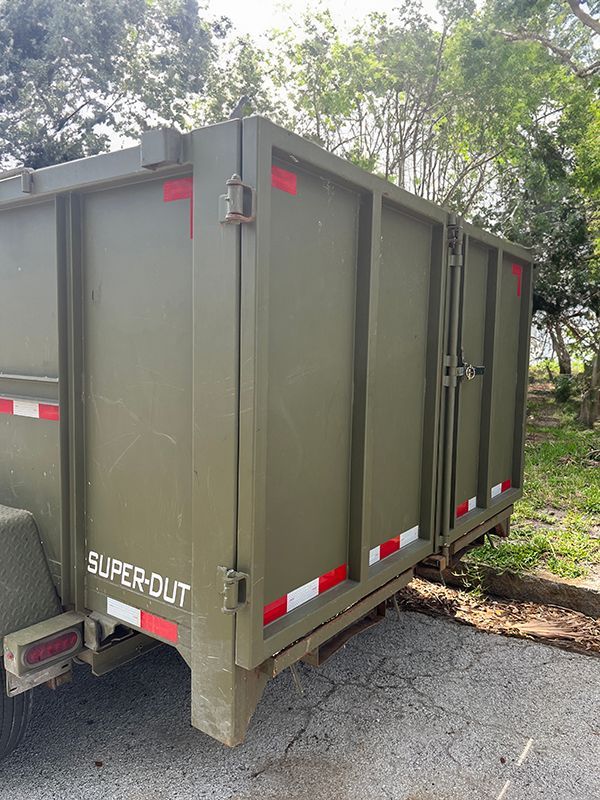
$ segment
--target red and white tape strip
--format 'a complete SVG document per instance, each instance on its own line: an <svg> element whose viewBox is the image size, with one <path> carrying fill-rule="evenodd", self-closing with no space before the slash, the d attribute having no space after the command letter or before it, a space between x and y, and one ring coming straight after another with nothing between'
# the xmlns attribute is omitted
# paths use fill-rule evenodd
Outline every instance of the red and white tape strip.
<svg viewBox="0 0 600 800"><path fill-rule="evenodd" d="M501 494L511 488L511 479L507 479L501 483L494 485L491 489L491 498L493 499Z"/></svg>
<svg viewBox="0 0 600 800"><path fill-rule="evenodd" d="M58 404L46 402L41 402L14 398L0 397L0 414L21 416L39 419L56 420L60 418Z"/></svg>
<svg viewBox="0 0 600 800"><path fill-rule="evenodd" d="M264 625L267 625L321 594L345 581L347 577L347 564L343 564L333 570L318 577L264 606Z"/></svg>
<svg viewBox="0 0 600 800"><path fill-rule="evenodd" d="M107 596L107 614L128 624L144 630L148 633L174 643L178 643L178 624Z"/></svg>
<svg viewBox="0 0 600 800"><path fill-rule="evenodd" d="M372 565L387 557L407 545L415 541L419 538L419 526L417 525L408 530L371 549L369 553L369 565Z"/></svg>
<svg viewBox="0 0 600 800"><path fill-rule="evenodd" d="M463 516L476 508L476 496L465 501L456 507L456 511L455 513L457 519Z"/></svg>

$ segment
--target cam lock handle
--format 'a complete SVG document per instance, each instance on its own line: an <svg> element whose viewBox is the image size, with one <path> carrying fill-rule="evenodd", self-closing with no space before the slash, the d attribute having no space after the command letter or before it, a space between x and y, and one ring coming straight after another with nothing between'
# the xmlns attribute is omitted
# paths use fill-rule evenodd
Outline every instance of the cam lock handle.
<svg viewBox="0 0 600 800"><path fill-rule="evenodd" d="M485 372L485 366L481 365L477 366L470 364L464 364L458 368L458 377L463 377L470 381L478 375L483 375Z"/></svg>

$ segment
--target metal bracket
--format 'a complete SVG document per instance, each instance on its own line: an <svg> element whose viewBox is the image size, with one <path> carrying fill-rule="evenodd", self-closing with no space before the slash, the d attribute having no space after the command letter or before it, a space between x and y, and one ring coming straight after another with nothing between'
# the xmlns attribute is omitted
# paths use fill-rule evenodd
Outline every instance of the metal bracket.
<svg viewBox="0 0 600 800"><path fill-rule="evenodd" d="M72 659L68 656L66 659L53 664L43 669L34 671L24 675L18 676L8 671L5 672L6 682L6 694L11 697L21 694L49 681L55 681L71 674L72 670Z"/></svg>
<svg viewBox="0 0 600 800"><path fill-rule="evenodd" d="M32 193L33 189L33 180L34 170L30 168L23 168L20 175L21 179L21 191L28 194Z"/></svg>
<svg viewBox="0 0 600 800"><path fill-rule="evenodd" d="M34 170L25 166L21 166L0 172L0 181L19 176L21 180L21 191L28 194L33 191L33 180Z"/></svg>
<svg viewBox="0 0 600 800"><path fill-rule="evenodd" d="M182 163L183 138L181 133L172 127L147 130L142 133L140 145L140 159L141 167L150 170L154 170L163 167Z"/></svg>
<svg viewBox="0 0 600 800"><path fill-rule="evenodd" d="M249 598L250 576L245 573L236 571L230 568L219 566L218 573L223 585L222 591L223 599L222 612L228 614L234 614L249 603Z"/></svg>
<svg viewBox="0 0 600 800"><path fill-rule="evenodd" d="M254 188L242 182L241 177L235 173L230 179L226 181L226 194L220 196L219 201L219 220L221 223L236 224L246 223L254 221L256 214L256 193Z"/></svg>

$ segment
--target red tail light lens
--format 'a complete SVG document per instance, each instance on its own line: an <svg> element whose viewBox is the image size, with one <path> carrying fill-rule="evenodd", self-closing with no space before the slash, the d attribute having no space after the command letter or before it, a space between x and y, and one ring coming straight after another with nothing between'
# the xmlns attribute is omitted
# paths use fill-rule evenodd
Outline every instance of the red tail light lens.
<svg viewBox="0 0 600 800"><path fill-rule="evenodd" d="M59 655L73 650L77 645L79 641L79 634L75 631L69 631L60 634L54 637L32 645L26 652L25 657L25 661L29 666L33 666L54 658Z"/></svg>

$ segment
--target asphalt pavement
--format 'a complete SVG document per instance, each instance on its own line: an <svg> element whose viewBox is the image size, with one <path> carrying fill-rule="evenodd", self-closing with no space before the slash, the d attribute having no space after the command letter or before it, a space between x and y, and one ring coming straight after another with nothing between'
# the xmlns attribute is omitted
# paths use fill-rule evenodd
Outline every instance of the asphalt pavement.
<svg viewBox="0 0 600 800"><path fill-rule="evenodd" d="M189 726L189 670L176 653L167 647L98 680L84 666L77 668L74 682L56 692L38 688L30 733L19 751L0 764L0 799L5 800L181 800L205 798L216 800L381 800L600 800L600 659L572 654L539 644L482 633L450 621L407 612L399 620L395 615L353 640L321 669L299 666L303 695L299 694L288 671L269 683L244 744L231 751Z"/></svg>

